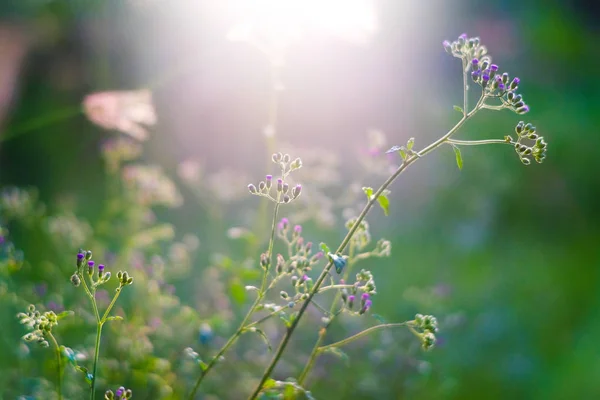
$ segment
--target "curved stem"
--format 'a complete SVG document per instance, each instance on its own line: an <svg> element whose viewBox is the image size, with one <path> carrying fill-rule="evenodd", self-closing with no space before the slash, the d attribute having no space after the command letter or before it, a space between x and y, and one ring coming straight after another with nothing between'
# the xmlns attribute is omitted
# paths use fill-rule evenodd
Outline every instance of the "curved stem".
<svg viewBox="0 0 600 400"><path fill-rule="evenodd" d="M470 112L465 114L456 125L443 136L416 154L408 157L400 166L381 186L367 203L353 226L346 235L336 252L341 253L346 247L359 226L373 206L377 202L377 198L389 187L404 170L418 159L432 151L444 143L470 118L479 110L486 97L482 94L474 109ZM308 297L302 305L296 318L288 329L277 350L272 360L266 369L260 381L249 399L255 399L261 391L264 384L271 374L286 348L290 340L292 335L308 306L331 270L333 263L330 261L319 276Z"/></svg>
<svg viewBox="0 0 600 400"><path fill-rule="evenodd" d="M57 391L59 400L62 400L63 396L62 395L62 368L60 347L59 347L58 343L55 338L52 334L53 333L49 332L49 336L55 347L56 354L57 360Z"/></svg>
<svg viewBox="0 0 600 400"><path fill-rule="evenodd" d="M512 141L508 142L506 140L500 139L475 140L463 140L449 139L448 142L449 144L458 145L472 146L476 145L493 144L508 144L513 145L517 142Z"/></svg>
<svg viewBox="0 0 600 400"><path fill-rule="evenodd" d="M260 290L254 302L233 335L228 340L201 372L190 394L189 399L193 400L201 383L209 372L219 360L235 342L240 335L249 327L256 325L276 313L270 314L257 321L247 325L249 319L253 314L266 293L268 273L269 273L268 268L265 268L263 274ZM267 252L267 256L270 261L270 265L272 265L271 261L276 229L278 211L280 206L280 194L279 194L274 208L270 238Z"/></svg>
<svg viewBox="0 0 600 400"><path fill-rule="evenodd" d="M369 328L343 340L324 346L318 348L319 353L324 351L330 348L339 347L343 346L349 343L362 337L378 330L397 327L406 326L410 326L405 322L400 323L393 323L377 325Z"/></svg>

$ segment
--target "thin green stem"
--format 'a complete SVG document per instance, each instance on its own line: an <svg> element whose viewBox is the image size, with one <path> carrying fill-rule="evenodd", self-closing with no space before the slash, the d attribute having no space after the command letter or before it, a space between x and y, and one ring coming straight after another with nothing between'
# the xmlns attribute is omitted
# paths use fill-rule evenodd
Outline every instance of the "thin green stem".
<svg viewBox="0 0 600 400"><path fill-rule="evenodd" d="M453 145L459 145L470 146L490 144L506 144L513 145L517 142L511 141L507 142L506 140L502 139L498 139L476 140L464 140L450 139L446 142Z"/></svg>
<svg viewBox="0 0 600 400"><path fill-rule="evenodd" d="M469 66L466 58L462 58L462 63L463 69L462 67L463 77L463 100L464 98L463 105L463 116L466 117L468 113L468 92L469 88L468 83L468 74Z"/></svg>
<svg viewBox="0 0 600 400"><path fill-rule="evenodd" d="M406 321L401 323L393 323L377 325L364 330L354 335L340 341L324 346L322 346L318 349L319 353L324 351L330 348L339 347L343 346L349 343L369 334L378 330L390 328L400 327L407 326Z"/></svg>
<svg viewBox="0 0 600 400"><path fill-rule="evenodd" d="M309 373L314 366L319 355L319 347L325 338L327 331L338 314L339 313L334 313L336 306L341 298L341 291L337 291L331 306L330 313L329 311L330 318L329 322L319 330L319 335L306 364L298 379L298 384L302 387ZM356 261L354 257L355 247L351 241L349 252L349 258L347 267L344 276L346 280L354 263ZM333 287L337 285L329 285Z"/></svg>
<svg viewBox="0 0 600 400"><path fill-rule="evenodd" d="M96 399L95 398L95 389L97 369L99 358L100 344L103 322L101 320L97 324L97 328L95 344L94 360L93 367L90 398L92 400Z"/></svg>
<svg viewBox="0 0 600 400"><path fill-rule="evenodd" d="M416 154L408 157L400 166L380 187L367 203L358 217L356 221L343 240L336 252L341 253L349 243L358 228L381 194L413 163L418 159L432 151L444 143L470 118L479 110L485 99L483 93L473 110L465 114L456 125L443 136ZM308 297L302 305L296 318L288 329L275 353L270 363L266 369L257 386L249 399L255 399L261 391L264 384L270 376L290 341L292 335L308 306L324 281L328 275L333 265L333 261L330 261L319 276Z"/></svg>
<svg viewBox="0 0 600 400"><path fill-rule="evenodd" d="M59 400L62 400L63 396L62 395L62 364L61 359L62 361L61 355L60 348L57 341L50 331L48 334L55 347L55 351L57 360L57 391Z"/></svg>
<svg viewBox="0 0 600 400"><path fill-rule="evenodd" d="M107 319L110 314L110 310L111 311L119 296L123 288L124 287L120 285L118 289L117 287L116 293L111 302L107 308L101 320L102 323L106 322Z"/></svg>
<svg viewBox="0 0 600 400"><path fill-rule="evenodd" d="M265 296L267 287L268 271L268 267L264 269L260 290L254 302L234 333L201 372L190 394L189 399L193 400L201 383L209 372L219 360L229 349L236 341L241 334L250 327L251 327L261 322L271 316L275 312L257 321L247 325L248 321L255 311L260 302ZM272 265L272 252L274 243L278 212L280 205L280 198L281 194L279 194L274 208L270 238L267 253L270 265Z"/></svg>
<svg viewBox="0 0 600 400"><path fill-rule="evenodd" d="M501 110L509 108L504 105L493 105L485 104L481 106L481 108L493 110Z"/></svg>

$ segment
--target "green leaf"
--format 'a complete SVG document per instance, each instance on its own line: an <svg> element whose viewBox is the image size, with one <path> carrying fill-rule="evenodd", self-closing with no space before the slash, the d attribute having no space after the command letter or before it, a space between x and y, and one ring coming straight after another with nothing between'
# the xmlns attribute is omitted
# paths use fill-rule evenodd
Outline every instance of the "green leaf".
<svg viewBox="0 0 600 400"><path fill-rule="evenodd" d="M455 110L461 113L464 113L463 109L460 107L456 105L453 106L454 110Z"/></svg>
<svg viewBox="0 0 600 400"><path fill-rule="evenodd" d="M463 162L460 150L457 146L453 146L456 158L456 162L459 169L462 170L463 164Z"/></svg>
<svg viewBox="0 0 600 400"><path fill-rule="evenodd" d="M244 304L244 303L246 299L246 292L245 288L239 280L234 280L230 282L230 286L229 288L230 294L234 301L240 305Z"/></svg>
<svg viewBox="0 0 600 400"><path fill-rule="evenodd" d="M388 193L383 192L377 199L377 200L379 204L383 210L385 215L389 215L389 200L387 196Z"/></svg>
<svg viewBox="0 0 600 400"><path fill-rule="evenodd" d="M322 242L320 245L320 247L324 253L325 254L327 254L331 252L329 248L326 244Z"/></svg>
<svg viewBox="0 0 600 400"><path fill-rule="evenodd" d="M404 147L402 147L399 149L399 153L403 160L406 160L407 158L407 153Z"/></svg>
<svg viewBox="0 0 600 400"><path fill-rule="evenodd" d="M276 381L274 379L270 378L265 382L264 386L263 384L263 389L268 389L276 386Z"/></svg>
<svg viewBox="0 0 600 400"><path fill-rule="evenodd" d="M340 349L336 347L329 347L322 352L327 353L329 353L334 355L339 358L348 366L349 366L349 362L350 360L349 356L343 351Z"/></svg>
<svg viewBox="0 0 600 400"><path fill-rule="evenodd" d="M198 358L198 363L202 371L206 371L208 367L208 364L203 361L199 359Z"/></svg>
<svg viewBox="0 0 600 400"><path fill-rule="evenodd" d="M386 321L381 315L377 314L372 314L372 317L376 319L376 320L382 324L386 324L387 323Z"/></svg>
<svg viewBox="0 0 600 400"><path fill-rule="evenodd" d="M262 330L255 327L252 327L247 329L243 332L248 332L257 333L263 340L267 346L268 350L271 351L272 349L272 347L268 338L266 334Z"/></svg>
<svg viewBox="0 0 600 400"><path fill-rule="evenodd" d="M373 189L370 187L363 187L362 189L366 195L369 201L372 197L373 193Z"/></svg>
<svg viewBox="0 0 600 400"><path fill-rule="evenodd" d="M63 311L57 315L57 319L61 319L68 316L74 315L74 312L72 311Z"/></svg>
<svg viewBox="0 0 600 400"><path fill-rule="evenodd" d="M407 150L411 151L414 145L414 139L412 136L408 141L406 146Z"/></svg>

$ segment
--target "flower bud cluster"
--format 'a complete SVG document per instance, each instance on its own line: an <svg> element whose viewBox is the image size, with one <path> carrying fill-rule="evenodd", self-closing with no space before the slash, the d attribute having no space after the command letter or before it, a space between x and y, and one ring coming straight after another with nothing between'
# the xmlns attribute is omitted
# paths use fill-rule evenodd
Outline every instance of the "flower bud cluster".
<svg viewBox="0 0 600 400"><path fill-rule="evenodd" d="M48 311L42 314L38 311L36 309L34 305L29 305L26 313L18 313L16 318L19 318L19 322L27 327L27 328L32 331L23 336L23 340L27 342L37 342L40 346L45 347L49 346L46 336L50 333L53 327L58 324L58 316L52 311Z"/></svg>
<svg viewBox="0 0 600 400"><path fill-rule="evenodd" d="M361 315L368 311L371 308L372 304L371 296L376 294L376 287L371 272L363 269L356 276L356 282L349 288L345 288L341 289L341 297L348 311ZM356 304L358 311L353 311ZM339 282L343 285L345 282L342 280Z"/></svg>
<svg viewBox="0 0 600 400"><path fill-rule="evenodd" d="M105 265L103 264L96 265L95 261L92 260L92 251L80 249L76 257L76 271L71 275L70 280L72 284L76 287L80 285L85 273L87 274L94 287L101 285L109 281L111 277L111 273L105 271Z"/></svg>
<svg viewBox="0 0 600 400"><path fill-rule="evenodd" d="M289 203L299 197L302 191L302 184L297 184L292 187L285 180L291 172L302 167L302 162L299 157L292 161L288 154L276 153L272 156L273 162L279 165L281 169L281 177L276 179L273 183L273 175L266 175L265 180L260 181L258 185L252 184L248 184L248 189L251 194L266 197L277 203ZM272 189L277 195L272 196Z"/></svg>
<svg viewBox="0 0 600 400"><path fill-rule="evenodd" d="M477 37L470 38L465 34L461 34L457 40L451 43L444 40L443 45L446 51L455 57L462 59L465 72L471 71L471 77L473 81L483 88L483 96L492 97L496 97L500 99L504 107L509 108L518 114L526 114L529 110L529 106L522 100L522 96L516 92L520 83L520 79L516 77L511 79L507 72L500 72L498 65L492 63L491 56L487 54L487 48L480 44L480 39Z"/></svg>
<svg viewBox="0 0 600 400"><path fill-rule="evenodd" d="M416 329L419 331L412 331L421 339L422 348L425 350L429 350L433 348L436 342L435 334L438 330L438 325L437 320L434 316L428 315L416 314L415 319L412 321L410 326L414 329Z"/></svg>
<svg viewBox="0 0 600 400"><path fill-rule="evenodd" d="M505 139L508 143L514 143L515 150L521 161L525 165L529 165L531 162L530 156L538 163L542 163L546 156L546 152L547 144L542 136L539 136L536 132L536 127L529 123L525 123L524 121L520 121L515 128L515 132L518 138L516 143L511 136L506 136ZM523 140L528 140L533 142L533 146L528 146L522 143Z"/></svg>
<svg viewBox="0 0 600 400"><path fill-rule="evenodd" d="M107 400L124 400L132 398L132 390L130 389L126 389L125 387L121 386L113 394L112 390L107 390L105 393L104 399Z"/></svg>
<svg viewBox="0 0 600 400"><path fill-rule="evenodd" d="M301 276L310 271L314 265L320 261L323 257L323 252L320 251L313 254L313 243L306 241L302 234L302 225L296 225L292 228L287 218L282 218L278 224L276 232L278 237L285 243L288 249L288 260L282 254L278 254L276 258L276 272L278 275L284 273L297 274Z"/></svg>
<svg viewBox="0 0 600 400"><path fill-rule="evenodd" d="M369 231L369 225L367 221L363 220L358 227L355 232L351 239L352 244L353 244L356 251L361 251L367 247L371 241L371 235ZM357 218L352 218L347 221L345 225L346 229L351 230L356 223Z"/></svg>

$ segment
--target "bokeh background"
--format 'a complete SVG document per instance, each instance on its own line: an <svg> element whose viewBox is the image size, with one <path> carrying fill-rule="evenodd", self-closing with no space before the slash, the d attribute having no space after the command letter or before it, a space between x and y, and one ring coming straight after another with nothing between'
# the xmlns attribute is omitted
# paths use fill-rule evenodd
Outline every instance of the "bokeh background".
<svg viewBox="0 0 600 400"><path fill-rule="evenodd" d="M78 318L56 331L63 343L85 354L94 339L83 296L68 283L77 249L82 245L117 268L137 271L136 289L122 299L119 312L128 317L126 324L110 328L106 342L104 390L124 384L134 390L134 398L181 398L192 376L181 352L188 345L207 356L234 327L247 302L239 289L257 278L251 268L230 266L241 260L257 260L265 240L260 201L246 194L246 184L260 180L272 150L284 149L314 168L302 176L307 200L303 220L306 238L335 246L343 236L348 206L310 197L310 181L321 181L320 192L336 200L355 184L375 187L384 180L380 174L368 174L360 161L383 131L388 147L415 137L418 149L440 136L459 119L451 106L463 102L459 63L443 51L441 41L466 33L479 36L501 68L521 78L521 90L532 111L523 118L508 111L483 111L457 135L462 138L503 138L521 118L534 123L550 145L546 162L524 167L510 148L502 146L464 148L464 169L457 170L451 148L442 148L415 165L392 187L390 217L375 209L369 218L373 238L387 237L392 243L392 257L367 262L379 286L372 311L390 321L411 320L416 312L436 315L440 321L439 345L431 352L422 353L415 338L400 330L374 336L347 349L348 361L323 356L308 385L318 399L563 399L600 397L600 274L599 164L596 149L600 148L600 82L597 78L600 7L594 1L381 1L316 2L307 19L320 21L285 50L285 64L278 69L279 96L275 136L265 138L272 88L270 59L247 42L231 40L230 27L255 17L282 18L297 14L257 13L264 1L113 0L11 0L0 2L0 186L4 188L2 223L5 243L13 242L16 251L3 250L0 381L0 398L52 398L52 357L48 351L24 347L19 338L25 333L14 316L28 304L77 310ZM82 111L83 98L94 91L152 89L157 118L147 141L133 145L141 154L136 164L157 165L175 184L178 192L159 205L135 197L110 166L106 141L125 136L93 125ZM255 340L244 340L198 398L244 398L268 358ZM297 337L276 377L297 376L317 335L307 325ZM347 321L331 333L339 340L376 320ZM80 398L85 383L72 371L66 378L72 398ZM172 191L151 174L149 190ZM200 327L213 331L212 343L197 337ZM236 242L232 226L252 231ZM15 200L13 187L33 189ZM284 18L277 28L292 29ZM160 292L155 304L145 299Z"/></svg>

